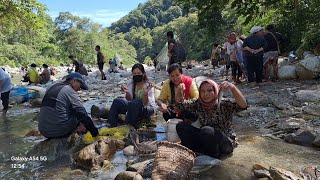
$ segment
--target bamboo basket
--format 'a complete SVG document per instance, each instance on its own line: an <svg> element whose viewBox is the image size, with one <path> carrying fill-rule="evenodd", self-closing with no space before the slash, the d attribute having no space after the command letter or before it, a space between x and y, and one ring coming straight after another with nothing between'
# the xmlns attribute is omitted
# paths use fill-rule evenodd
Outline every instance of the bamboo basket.
<svg viewBox="0 0 320 180"><path fill-rule="evenodd" d="M152 179L155 180L167 180L178 179L180 180L189 178L188 177L188 175L192 168L194 163L194 160L196 156L194 152L187 148L179 144L165 141L166 142L161 142L158 144L158 148L154 162L154 167L152 173Z"/></svg>

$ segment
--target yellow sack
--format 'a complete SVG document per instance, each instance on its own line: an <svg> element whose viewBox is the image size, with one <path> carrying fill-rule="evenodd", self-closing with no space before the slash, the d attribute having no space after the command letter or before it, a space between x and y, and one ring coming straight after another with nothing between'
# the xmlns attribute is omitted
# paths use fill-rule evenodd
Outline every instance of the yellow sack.
<svg viewBox="0 0 320 180"><path fill-rule="evenodd" d="M119 127L110 128L100 129L99 132L99 137L107 137L117 139L121 139L125 138L129 131L127 126L121 126ZM94 136L93 138L90 132L89 131L85 134L84 138L84 142L89 143L95 141L95 140Z"/></svg>

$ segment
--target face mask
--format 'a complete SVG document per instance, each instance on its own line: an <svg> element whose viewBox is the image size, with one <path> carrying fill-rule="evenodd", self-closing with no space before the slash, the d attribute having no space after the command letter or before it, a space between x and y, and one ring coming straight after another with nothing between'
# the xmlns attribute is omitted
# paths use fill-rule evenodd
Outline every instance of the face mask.
<svg viewBox="0 0 320 180"><path fill-rule="evenodd" d="M143 75L134 75L133 77L133 81L137 83L141 82L143 79Z"/></svg>

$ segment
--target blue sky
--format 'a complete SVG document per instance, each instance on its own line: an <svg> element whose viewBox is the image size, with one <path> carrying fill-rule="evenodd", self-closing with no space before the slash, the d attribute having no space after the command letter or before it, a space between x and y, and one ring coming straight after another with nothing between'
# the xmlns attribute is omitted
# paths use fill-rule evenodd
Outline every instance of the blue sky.
<svg viewBox="0 0 320 180"><path fill-rule="evenodd" d="M138 7L139 3L144 3L148 0L37 0L46 5L49 9L47 13L54 19L58 16L59 12L63 12L67 11L77 16L82 17L86 17L90 18L94 22L96 22L103 25L103 27L107 27L111 25L111 23L117 21L122 17L126 15L132 10Z"/></svg>

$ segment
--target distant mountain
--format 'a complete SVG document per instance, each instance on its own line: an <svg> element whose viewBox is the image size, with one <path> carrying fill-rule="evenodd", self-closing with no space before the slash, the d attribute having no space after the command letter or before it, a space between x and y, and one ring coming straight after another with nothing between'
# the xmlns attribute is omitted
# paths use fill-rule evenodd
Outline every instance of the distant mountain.
<svg viewBox="0 0 320 180"><path fill-rule="evenodd" d="M137 8L133 10L127 15L123 17L118 21L113 23L109 28L112 31L116 33L125 33L130 31L130 28L138 27L154 29L152 28L166 24L179 17L184 15L182 5L178 5L174 3L174 0L150 0L143 4L139 4Z"/></svg>

